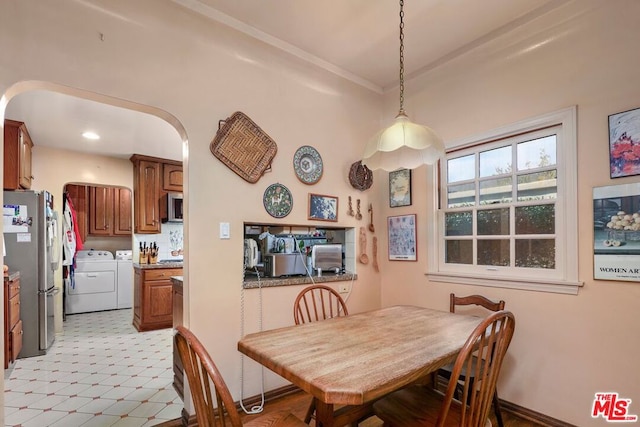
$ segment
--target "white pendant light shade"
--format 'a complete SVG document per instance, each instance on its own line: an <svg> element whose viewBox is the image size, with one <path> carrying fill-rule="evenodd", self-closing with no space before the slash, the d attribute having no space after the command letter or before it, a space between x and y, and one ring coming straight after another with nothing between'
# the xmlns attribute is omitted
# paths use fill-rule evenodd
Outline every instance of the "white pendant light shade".
<svg viewBox="0 0 640 427"><path fill-rule="evenodd" d="M445 151L443 140L431 128L411 122L402 110L396 117L393 125L378 132L366 145L363 156L362 163L371 170L380 169L387 171L392 171L402 168L413 169L424 164L435 164Z"/></svg>

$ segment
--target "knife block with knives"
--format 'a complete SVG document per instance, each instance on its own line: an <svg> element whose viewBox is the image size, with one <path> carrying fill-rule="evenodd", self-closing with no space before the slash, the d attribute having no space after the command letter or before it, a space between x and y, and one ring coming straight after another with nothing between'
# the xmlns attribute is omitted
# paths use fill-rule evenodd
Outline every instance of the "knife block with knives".
<svg viewBox="0 0 640 427"><path fill-rule="evenodd" d="M148 248L146 242L140 242L140 246L139 263L142 264L157 264L158 258L158 247L155 242L151 243Z"/></svg>

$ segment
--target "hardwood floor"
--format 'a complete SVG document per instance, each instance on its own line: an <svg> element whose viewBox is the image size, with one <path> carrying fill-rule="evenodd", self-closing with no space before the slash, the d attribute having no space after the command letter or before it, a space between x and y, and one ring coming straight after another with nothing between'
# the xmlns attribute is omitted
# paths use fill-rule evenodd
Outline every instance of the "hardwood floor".
<svg viewBox="0 0 640 427"><path fill-rule="evenodd" d="M244 422L268 413L273 411L284 410L291 412L299 418L303 419L311 399L306 393L300 392L288 396L270 401L265 404L264 410L261 414L255 415L248 415L240 412L241 418ZM535 427L544 426L547 424L541 424L523 419L503 410L504 427ZM374 416L360 423L358 427L382 427L382 421ZM156 425L156 427L182 427L181 419L177 419ZM493 427L498 425L492 410L490 417ZM314 421L309 425L315 427Z"/></svg>
<svg viewBox="0 0 640 427"><path fill-rule="evenodd" d="M263 414L271 411L284 410L290 411L301 419L303 419L311 399L306 393L301 392L286 397L268 402L265 406ZM519 418L503 410L504 427L538 427L543 425ZM381 427L383 422L374 416L360 423L359 427ZM241 413L243 421L258 417L255 415L248 415ZM492 412L490 417L493 427L497 426L497 422ZM313 420L310 425L314 426Z"/></svg>

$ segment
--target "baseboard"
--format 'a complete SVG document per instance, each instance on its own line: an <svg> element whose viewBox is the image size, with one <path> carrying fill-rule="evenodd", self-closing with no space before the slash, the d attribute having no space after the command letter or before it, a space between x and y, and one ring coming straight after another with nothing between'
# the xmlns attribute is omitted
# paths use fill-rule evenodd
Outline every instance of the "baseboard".
<svg viewBox="0 0 640 427"><path fill-rule="evenodd" d="M576 427L576 426L556 419L544 414L532 410L508 401L501 399L499 399L501 409L505 412L508 412L525 420L533 422L543 427ZM437 390L445 390L448 384L448 380L438 375L435 380Z"/></svg>
<svg viewBox="0 0 640 427"><path fill-rule="evenodd" d="M544 427L578 427L576 426L556 419L546 415L521 406L501 399L499 399L501 409L506 412L508 412L528 421L534 422Z"/></svg>
<svg viewBox="0 0 640 427"><path fill-rule="evenodd" d="M294 385L290 384L264 393L264 398L265 402L267 402L288 396L294 394L301 392L301 389ZM243 404L245 408L254 406L260 404L262 400L261 396L257 395L244 399ZM241 408L239 402L235 404L239 411L241 411Z"/></svg>
<svg viewBox="0 0 640 427"><path fill-rule="evenodd" d="M288 385L283 387L269 391L264 393L264 397L265 403L274 400L298 393L301 391L297 386L292 385ZM163 425L163 427L173 427L177 426L188 427L193 427L197 426L197 420L195 415L191 415L183 408L181 413L180 424L171 424ZM243 406L248 407L254 406L260 404L262 400L261 395L246 398L243 402ZM241 412L241 407L239 402L236 402L236 407L239 412Z"/></svg>
<svg viewBox="0 0 640 427"><path fill-rule="evenodd" d="M183 408L181 414L181 420L182 424L180 424L184 427L192 427L197 426L197 420L195 414L191 416L189 414L183 406Z"/></svg>
<svg viewBox="0 0 640 427"><path fill-rule="evenodd" d="M502 411L508 412L528 421L534 422L544 427L578 427L565 422L505 400L499 398ZM291 384L266 392L264 398L266 402L286 397L293 394L300 393L301 389ZM182 427L192 427L197 425L195 415L190 417L186 410L182 410ZM260 395L256 395L245 399L243 403L245 407L254 406L260 404L262 399ZM235 405L239 411L242 410L238 401Z"/></svg>

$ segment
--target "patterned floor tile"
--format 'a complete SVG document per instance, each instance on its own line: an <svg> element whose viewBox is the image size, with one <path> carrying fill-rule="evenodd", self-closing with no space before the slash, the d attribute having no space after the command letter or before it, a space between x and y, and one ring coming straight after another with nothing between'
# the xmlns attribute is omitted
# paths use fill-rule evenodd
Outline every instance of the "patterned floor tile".
<svg viewBox="0 0 640 427"><path fill-rule="evenodd" d="M139 333L131 326L132 310L126 309L67 316L63 326L64 332L56 336L56 341L46 355L18 360L13 368L5 372L5 426L22 427L81 427L131 427L152 426L181 416L182 403L172 386L172 329Z"/></svg>

